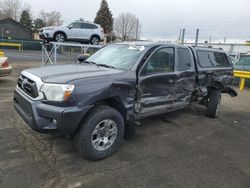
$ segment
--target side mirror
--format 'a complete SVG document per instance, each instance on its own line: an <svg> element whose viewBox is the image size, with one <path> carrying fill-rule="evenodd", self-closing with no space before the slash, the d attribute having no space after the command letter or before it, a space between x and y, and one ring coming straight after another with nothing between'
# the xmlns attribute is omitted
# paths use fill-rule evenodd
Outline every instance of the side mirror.
<svg viewBox="0 0 250 188"><path fill-rule="evenodd" d="M79 62L82 63L87 60L90 56L90 54L80 54L77 59L78 59Z"/></svg>
<svg viewBox="0 0 250 188"><path fill-rule="evenodd" d="M68 29L70 29L75 28L73 26L69 26Z"/></svg>

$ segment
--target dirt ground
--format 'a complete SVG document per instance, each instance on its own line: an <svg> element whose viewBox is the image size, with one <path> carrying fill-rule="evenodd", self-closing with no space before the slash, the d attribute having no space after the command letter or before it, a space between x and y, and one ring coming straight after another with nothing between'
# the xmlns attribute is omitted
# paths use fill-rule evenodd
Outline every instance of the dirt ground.
<svg viewBox="0 0 250 188"><path fill-rule="evenodd" d="M131 140L126 140L116 153L111 157L102 161L94 162L82 159L74 149L71 140L66 138L40 134L31 130L15 112L13 106L13 91L16 85L18 76L22 70L28 67L39 66L40 63L27 63L18 62L13 63L14 71L11 76L0 79L0 187L85 187L119 188L128 187L163 187L177 187L250 188L250 90L239 93L238 98L231 98L227 95L223 95L219 119L210 119L204 116L205 108L200 106L191 106L183 110L160 116L143 120Z"/></svg>

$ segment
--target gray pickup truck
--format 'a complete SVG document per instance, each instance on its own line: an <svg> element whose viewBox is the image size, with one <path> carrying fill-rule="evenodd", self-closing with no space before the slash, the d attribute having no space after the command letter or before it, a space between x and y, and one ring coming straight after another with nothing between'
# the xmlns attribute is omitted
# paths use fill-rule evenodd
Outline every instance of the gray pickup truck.
<svg viewBox="0 0 250 188"><path fill-rule="evenodd" d="M169 44L135 43L121 43L109 45L101 49L88 58L84 56L80 56L78 64L54 65L24 70L21 74L14 95L14 106L18 113L31 128L42 133L58 133L73 136L76 148L81 155L91 160L99 160L107 157L114 153L122 142L126 130L142 118L165 113L187 107L191 104L199 104L207 107L206 116L216 118L221 98L221 93L227 93L233 97L238 95L230 86L233 81L233 66L230 62L229 58L223 50L197 47L189 47L181 45Z"/></svg>

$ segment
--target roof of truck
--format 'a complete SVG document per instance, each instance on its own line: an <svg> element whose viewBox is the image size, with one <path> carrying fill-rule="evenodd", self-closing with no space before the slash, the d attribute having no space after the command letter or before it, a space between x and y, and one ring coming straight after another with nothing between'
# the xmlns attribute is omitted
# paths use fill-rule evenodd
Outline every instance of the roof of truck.
<svg viewBox="0 0 250 188"><path fill-rule="evenodd" d="M214 48L202 46L198 46L178 44L162 42L145 41L133 41L129 42L122 42L116 43L114 44L123 45L128 45L143 46L148 47L153 46L151 47L160 45L164 46L164 45L168 46L183 47L187 47L185 48L189 47L193 49L194 51L201 50L212 51L223 52L225 51L221 48Z"/></svg>
<svg viewBox="0 0 250 188"><path fill-rule="evenodd" d="M145 41L133 41L129 42L122 42L116 43L114 44L125 45L129 45L144 46L152 46L161 45L165 45L178 46L182 47L185 45L171 43L161 42ZM186 45L185 47L187 47Z"/></svg>

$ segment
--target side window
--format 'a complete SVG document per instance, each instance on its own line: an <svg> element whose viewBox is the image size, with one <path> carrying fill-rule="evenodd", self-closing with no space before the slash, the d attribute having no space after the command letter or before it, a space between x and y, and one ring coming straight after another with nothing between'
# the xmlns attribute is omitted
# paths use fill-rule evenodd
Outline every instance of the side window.
<svg viewBox="0 0 250 188"><path fill-rule="evenodd" d="M191 67L191 58L190 51L188 49L184 48L178 48L177 52L178 54L178 70L181 71L189 70Z"/></svg>
<svg viewBox="0 0 250 188"><path fill-rule="evenodd" d="M88 29L87 24L85 23L81 23L81 29Z"/></svg>
<svg viewBox="0 0 250 188"><path fill-rule="evenodd" d="M71 25L75 28L81 28L81 23L77 22L73 22Z"/></svg>
<svg viewBox="0 0 250 188"><path fill-rule="evenodd" d="M197 52L198 58L198 60L201 67L228 67L230 65L226 55L225 53L216 52L206 51L199 51Z"/></svg>
<svg viewBox="0 0 250 188"><path fill-rule="evenodd" d="M213 66L211 60L209 56L209 52L205 51L199 51L197 52L198 58L198 60L201 67L209 67Z"/></svg>
<svg viewBox="0 0 250 188"><path fill-rule="evenodd" d="M97 26L93 24L83 23L81 25L82 30L83 29L96 29L97 27Z"/></svg>
<svg viewBox="0 0 250 188"><path fill-rule="evenodd" d="M148 75L156 73L173 72L174 70L174 49L172 48L162 48L155 52L149 59L146 66L145 66L143 71L142 74L144 75Z"/></svg>
<svg viewBox="0 0 250 188"><path fill-rule="evenodd" d="M218 67L227 67L229 66L229 62L225 53L213 52L211 54L211 58L213 62L214 65Z"/></svg>
<svg viewBox="0 0 250 188"><path fill-rule="evenodd" d="M92 29L97 29L98 27L97 26L93 24L89 24L89 28Z"/></svg>

